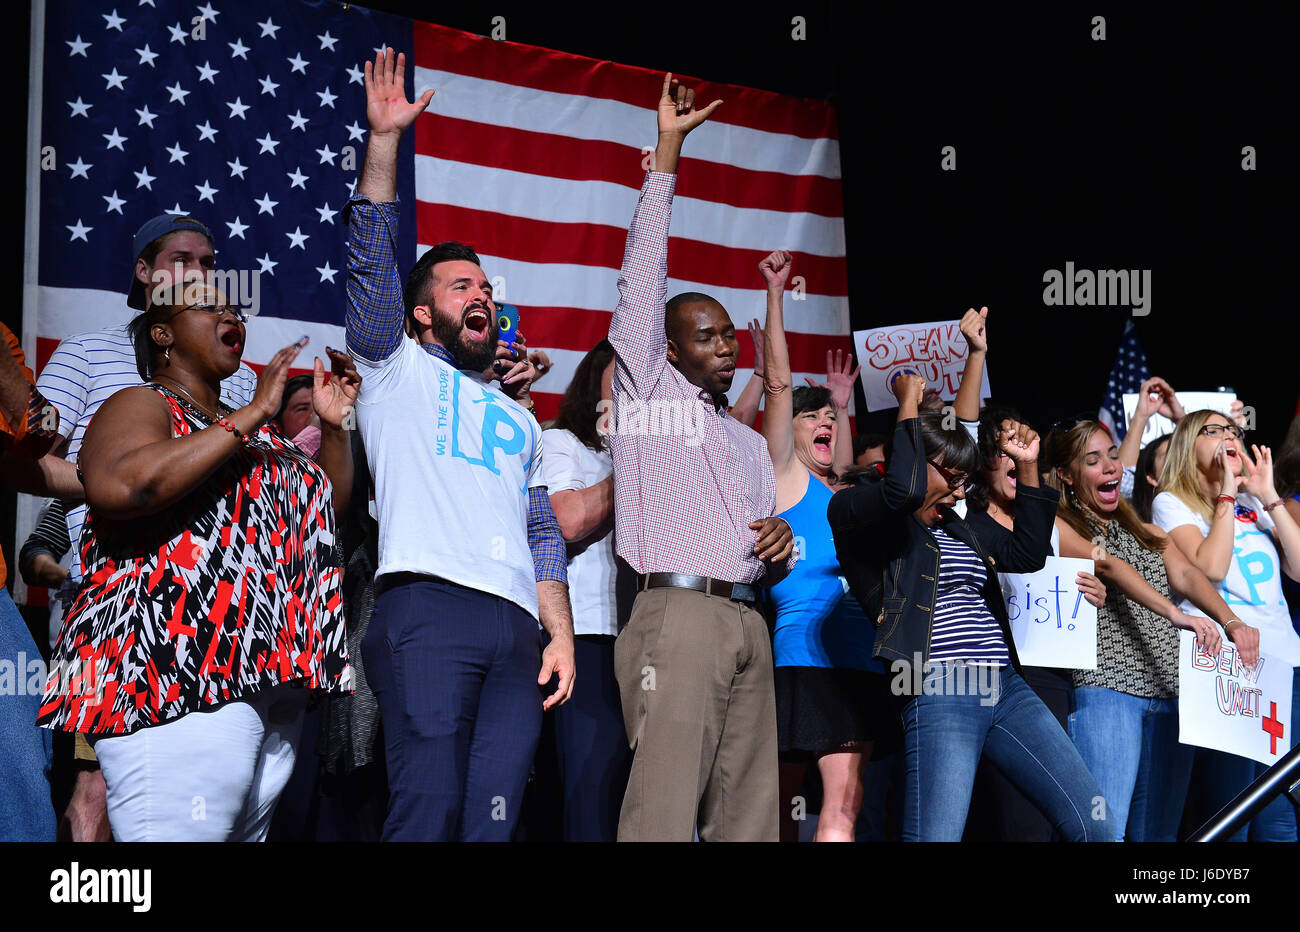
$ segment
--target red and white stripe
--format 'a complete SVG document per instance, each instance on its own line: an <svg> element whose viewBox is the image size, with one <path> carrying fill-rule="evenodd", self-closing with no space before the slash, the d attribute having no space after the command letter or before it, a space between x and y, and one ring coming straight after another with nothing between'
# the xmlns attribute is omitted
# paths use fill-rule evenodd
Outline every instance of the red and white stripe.
<svg viewBox="0 0 1300 932"><path fill-rule="evenodd" d="M414 126L418 251L451 238L474 246L503 300L521 307L521 329L533 349L546 349L555 366L533 393L540 419L552 417L580 359L608 330L626 234L655 137L654 106L664 76L651 70L486 38L431 24L414 24L414 90L435 89L434 101ZM839 153L835 113L827 102L801 100L751 88L683 79L702 103L724 99L716 115L691 134L679 172L669 256L669 295L688 290L709 293L726 307L741 332L751 318L765 315L764 289L756 264L771 250L784 247L796 254L792 275L804 278L802 295L787 294L785 313L796 385L808 375L824 383L827 349L851 350ZM740 366L731 396L736 399L753 369L749 335L742 333Z"/></svg>

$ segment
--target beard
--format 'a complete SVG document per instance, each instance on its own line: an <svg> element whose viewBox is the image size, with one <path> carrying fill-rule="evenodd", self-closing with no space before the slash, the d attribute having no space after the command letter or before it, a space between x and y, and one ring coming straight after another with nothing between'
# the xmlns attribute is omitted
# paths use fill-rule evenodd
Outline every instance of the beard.
<svg viewBox="0 0 1300 932"><path fill-rule="evenodd" d="M499 336L499 331L493 314L486 311L489 321L489 338L481 343L471 342L465 338L465 328L461 319L450 319L434 309L432 317L432 333L440 344L450 352L459 369L481 372L487 369L495 359Z"/></svg>

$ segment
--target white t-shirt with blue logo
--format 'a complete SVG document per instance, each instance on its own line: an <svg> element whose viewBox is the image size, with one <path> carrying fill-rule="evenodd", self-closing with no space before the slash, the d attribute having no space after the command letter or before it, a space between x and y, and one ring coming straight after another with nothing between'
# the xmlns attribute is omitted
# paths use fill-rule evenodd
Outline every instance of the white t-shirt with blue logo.
<svg viewBox="0 0 1300 932"><path fill-rule="evenodd" d="M390 357L376 364L353 353L362 382L357 404L357 420L372 471L379 528L377 575L406 572L436 575L466 587L501 596L539 618L535 571L527 536L529 488L544 487L541 428L530 413L476 373L463 372L424 350L412 339L404 339Z"/></svg>
<svg viewBox="0 0 1300 932"><path fill-rule="evenodd" d="M1260 630L1260 650L1294 667L1300 665L1300 639L1292 625L1289 611L1281 586L1281 555L1267 531L1273 529L1273 522L1253 496L1243 493L1238 495L1233 520L1234 531L1233 552L1227 576L1216 587L1231 611L1244 622ZM1211 528L1205 519L1170 492L1160 492L1153 501L1153 522L1166 532L1183 525L1193 525L1207 537ZM1179 607L1188 614L1205 615L1185 599Z"/></svg>

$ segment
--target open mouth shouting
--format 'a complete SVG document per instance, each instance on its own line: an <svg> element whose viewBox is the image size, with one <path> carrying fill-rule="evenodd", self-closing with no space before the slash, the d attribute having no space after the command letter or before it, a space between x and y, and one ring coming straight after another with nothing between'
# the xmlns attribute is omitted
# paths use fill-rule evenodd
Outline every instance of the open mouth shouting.
<svg viewBox="0 0 1300 932"><path fill-rule="evenodd" d="M223 345L230 349L237 357L242 353L243 345L243 339L239 327L235 325L225 325L220 328L219 338Z"/></svg>
<svg viewBox="0 0 1300 932"><path fill-rule="evenodd" d="M1108 508L1116 505L1118 503L1120 479L1114 479L1100 484L1097 488L1097 497L1098 503Z"/></svg>
<svg viewBox="0 0 1300 932"><path fill-rule="evenodd" d="M812 444L814 451L818 454L819 458L828 461L832 458L832 431L828 428L819 428L813 433Z"/></svg>
<svg viewBox="0 0 1300 932"><path fill-rule="evenodd" d="M490 338L492 327L491 317L485 307L476 306L468 310L463 320L463 326L470 339L476 342L485 342Z"/></svg>

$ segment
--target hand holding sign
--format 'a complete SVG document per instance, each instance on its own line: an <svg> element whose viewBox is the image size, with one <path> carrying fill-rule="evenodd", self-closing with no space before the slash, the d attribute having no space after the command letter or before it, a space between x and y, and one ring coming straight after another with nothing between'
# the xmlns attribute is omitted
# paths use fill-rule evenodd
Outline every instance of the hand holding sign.
<svg viewBox="0 0 1300 932"><path fill-rule="evenodd" d="M897 375L894 380L891 389L898 400L900 408L900 420L904 411L909 412L909 416L915 416L920 406L925 389L925 379L918 375L905 372Z"/></svg>
<svg viewBox="0 0 1300 932"><path fill-rule="evenodd" d="M1159 377L1151 377L1144 382L1139 391L1136 415L1145 419L1157 414L1176 422L1182 418L1184 411L1175 392L1167 381Z"/></svg>
<svg viewBox="0 0 1300 932"><path fill-rule="evenodd" d="M1230 409L1235 399L1233 393L1219 392L1183 392L1177 395L1164 379L1152 378L1144 382L1139 393L1124 393L1122 399L1126 422L1130 431L1141 428L1140 446L1144 447L1157 437L1172 432L1176 425L1174 420L1181 419L1185 410L1211 409L1230 417ZM1153 392L1159 395L1159 402L1149 397ZM1147 399L1145 409L1143 405L1143 398Z"/></svg>
<svg viewBox="0 0 1300 932"><path fill-rule="evenodd" d="M1259 649L1260 633L1258 629L1237 620L1229 622L1225 630L1247 668L1253 669L1259 658Z"/></svg>
<svg viewBox="0 0 1300 932"><path fill-rule="evenodd" d="M1217 654L1222 646L1222 641L1217 625L1205 616L1191 615L1176 608L1170 619L1171 623L1177 628L1193 632L1196 637L1197 648L1211 654Z"/></svg>
<svg viewBox="0 0 1300 932"><path fill-rule="evenodd" d="M1076 574L1076 586L1087 602L1095 607L1099 607L1104 604L1107 593L1106 585L1091 572L1081 571Z"/></svg>

